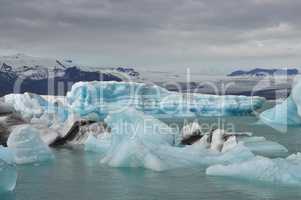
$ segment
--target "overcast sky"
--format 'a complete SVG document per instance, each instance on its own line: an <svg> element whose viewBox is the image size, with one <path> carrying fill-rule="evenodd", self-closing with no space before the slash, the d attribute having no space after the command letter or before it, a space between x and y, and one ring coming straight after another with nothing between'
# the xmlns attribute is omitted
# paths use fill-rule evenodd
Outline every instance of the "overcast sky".
<svg viewBox="0 0 301 200"><path fill-rule="evenodd" d="M127 65L145 68L179 70L189 67L208 73L216 73L222 71L227 71L238 66L245 67L268 66L301 66L301 0L296 0L0 0L0 54L7 54L20 52L36 56L44 56L75 59L84 63L102 66Z"/></svg>

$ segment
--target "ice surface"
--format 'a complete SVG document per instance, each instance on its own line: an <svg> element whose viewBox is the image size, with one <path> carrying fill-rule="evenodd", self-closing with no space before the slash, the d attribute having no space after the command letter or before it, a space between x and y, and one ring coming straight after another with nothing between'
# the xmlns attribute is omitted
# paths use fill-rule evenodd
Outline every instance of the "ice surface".
<svg viewBox="0 0 301 200"><path fill-rule="evenodd" d="M15 187L17 179L17 172L16 167L13 160L13 156L11 152L8 149L1 146L0 147L0 193L5 192L12 191Z"/></svg>
<svg viewBox="0 0 301 200"><path fill-rule="evenodd" d="M248 114L262 106L264 102L264 98L258 97L234 96L225 96L196 94L187 94L167 91L167 90L161 87L154 85L142 83L124 82L96 82L80 82L73 85L71 91L66 95L71 108L79 114L80 116L95 119L102 119L106 117L108 112L113 110L117 111L126 107L133 107L146 113L151 115L158 116L168 115L173 117L184 116L193 116L197 115L204 116L218 116L233 115Z"/></svg>
<svg viewBox="0 0 301 200"><path fill-rule="evenodd" d="M36 129L29 125L20 125L15 128L10 135L7 142L8 148L8 149L12 151L14 155L14 159L17 164L37 163L52 160L54 157L51 151L47 145L41 140L39 131Z"/></svg>
<svg viewBox="0 0 301 200"><path fill-rule="evenodd" d="M210 167L206 170L207 175L218 176L229 177L247 180L252 181L257 181L275 184L286 185L292 185L301 186L301 171L300 173L301 165L301 154L299 153L288 157L285 159L281 158L271 159L259 156L257 156L247 161L241 163L237 163L228 165L215 165Z"/></svg>

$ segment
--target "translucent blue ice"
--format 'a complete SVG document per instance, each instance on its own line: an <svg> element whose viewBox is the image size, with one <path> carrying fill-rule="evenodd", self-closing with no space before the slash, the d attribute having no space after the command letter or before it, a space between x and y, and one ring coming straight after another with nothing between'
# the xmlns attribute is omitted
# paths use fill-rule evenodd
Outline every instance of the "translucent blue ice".
<svg viewBox="0 0 301 200"><path fill-rule="evenodd" d="M13 160L13 156L11 152L8 149L1 146L0 147L0 193L12 191L15 187L17 179L17 172L16 167Z"/></svg>
<svg viewBox="0 0 301 200"><path fill-rule="evenodd" d="M108 112L115 111L129 107L133 107L150 115L157 116L161 116L166 115L171 117L186 116L193 116L197 115L202 116L217 116L234 115L249 114L263 105L265 99L260 97L233 96L229 95L228 96L208 95L192 93L188 94L168 91L161 87L155 85L142 83L124 82L96 82L80 82L73 85L71 90L67 95L68 101L72 110L76 111L81 116L91 116L101 119L105 118Z"/></svg>
<svg viewBox="0 0 301 200"><path fill-rule="evenodd" d="M41 140L39 131L29 125L20 125L13 129L13 130L9 137L7 142L8 148L13 154L15 163L19 164L38 163L47 161L51 160L55 157L54 156L48 146Z"/></svg>

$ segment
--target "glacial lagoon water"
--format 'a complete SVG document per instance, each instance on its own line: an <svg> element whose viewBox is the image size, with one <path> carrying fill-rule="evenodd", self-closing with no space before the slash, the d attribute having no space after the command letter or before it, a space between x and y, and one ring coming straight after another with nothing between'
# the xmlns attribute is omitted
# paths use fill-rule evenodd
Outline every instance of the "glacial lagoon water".
<svg viewBox="0 0 301 200"><path fill-rule="evenodd" d="M27 165L23 166L18 166L19 179L15 191L8 194L0 194L0 200L97 200L101 199L124 200L142 199L153 200L170 199L174 200L181 199L190 200L195 199L218 200L216 199L231 200L257 200L261 199L282 200L294 200L301 199L301 188L293 187L288 187L264 184L256 182L249 182L225 178L211 177L205 175L205 168L197 168L179 169L162 172L154 172L149 170L130 168L111 168L100 164L98 155L85 152L81 149L74 149L62 148L53 150L56 157L54 162L45 164L38 166ZM268 126L256 123L257 119L253 116L239 116L235 117L221 118L222 123L234 123L236 131L248 131L252 132L257 136L263 136L270 140L279 142L289 149L289 154L296 152L301 152L301 127L291 127L285 132L280 132ZM201 118L202 122L217 123L217 118Z"/></svg>

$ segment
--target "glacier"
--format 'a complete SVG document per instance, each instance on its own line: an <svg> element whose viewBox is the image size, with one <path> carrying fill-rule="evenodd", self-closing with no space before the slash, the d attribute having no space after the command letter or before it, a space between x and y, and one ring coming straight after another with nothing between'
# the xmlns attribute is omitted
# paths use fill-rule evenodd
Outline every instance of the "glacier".
<svg viewBox="0 0 301 200"><path fill-rule="evenodd" d="M23 164L38 163L53 160L54 156L52 152L49 148L48 145L45 144L40 137L41 133L36 129L29 125L20 125L16 127L15 127L9 137L7 141L7 145L9 150L13 153L14 161L17 164Z"/></svg>
<svg viewBox="0 0 301 200"><path fill-rule="evenodd" d="M0 146L0 193L7 192L14 190L14 189L16 185L17 177L17 170L15 165L14 162L12 153L6 148L2 146Z"/></svg>
<svg viewBox="0 0 301 200"><path fill-rule="evenodd" d="M278 158L272 159L264 157L259 156L255 156L251 159L244 162L227 165L217 165L211 166L206 170L206 174L212 176L232 177L233 178L251 181L267 183L272 184L294 186L301 186L301 175L300 171L301 167L301 153L297 153L290 156L286 158Z"/></svg>

